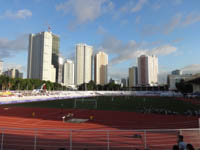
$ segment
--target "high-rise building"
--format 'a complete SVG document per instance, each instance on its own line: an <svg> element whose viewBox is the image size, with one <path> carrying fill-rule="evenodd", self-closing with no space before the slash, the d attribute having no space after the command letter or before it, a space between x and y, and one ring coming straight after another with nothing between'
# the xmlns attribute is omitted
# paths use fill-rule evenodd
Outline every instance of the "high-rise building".
<svg viewBox="0 0 200 150"><path fill-rule="evenodd" d="M64 62L64 58L60 56L59 55L58 62L57 73L56 78L57 76L57 83L58 83L62 84L63 82L63 76Z"/></svg>
<svg viewBox="0 0 200 150"><path fill-rule="evenodd" d="M61 71L62 64L61 66L59 62L60 62L59 57L60 59L59 52L60 44L60 40L59 36L52 34L52 64L56 70L56 82L61 83L60 81L63 79L59 78L60 77L59 72L60 71L61 73L62 69Z"/></svg>
<svg viewBox="0 0 200 150"><path fill-rule="evenodd" d="M121 82L123 85L123 87L127 87L128 83L127 85L127 79L126 78L122 78L121 81Z"/></svg>
<svg viewBox="0 0 200 150"><path fill-rule="evenodd" d="M3 71L3 61L0 60L0 75L2 75Z"/></svg>
<svg viewBox="0 0 200 150"><path fill-rule="evenodd" d="M77 44L76 47L76 62L75 66L76 64L75 75L75 84L78 85L85 83L90 83L88 82L92 80L92 61L93 47L85 44Z"/></svg>
<svg viewBox="0 0 200 150"><path fill-rule="evenodd" d="M94 61L94 75L95 83L98 84L104 85L107 84L107 76L108 60L108 55L106 53L102 52L98 52L95 56Z"/></svg>
<svg viewBox="0 0 200 150"><path fill-rule="evenodd" d="M4 75L9 77L12 78L23 78L23 73L21 73L18 69L12 68L14 69L8 69L7 71L3 72Z"/></svg>
<svg viewBox="0 0 200 150"><path fill-rule="evenodd" d="M172 70L172 75L182 75L182 71L180 70L174 70L173 72Z"/></svg>
<svg viewBox="0 0 200 150"><path fill-rule="evenodd" d="M129 68L129 87L134 87L138 85L138 68L133 66L134 67Z"/></svg>
<svg viewBox="0 0 200 150"><path fill-rule="evenodd" d="M70 60L66 60L64 63L64 67L63 78L63 82L65 86L75 85L74 84L74 63Z"/></svg>
<svg viewBox="0 0 200 150"><path fill-rule="evenodd" d="M52 52L53 38L53 34L50 32L40 32L42 33L34 34L30 34L29 37L29 44L28 63L27 78L37 79L49 81L54 82L56 81L56 70L54 66L52 64Z"/></svg>
<svg viewBox="0 0 200 150"><path fill-rule="evenodd" d="M142 56L138 57L138 84L141 86L153 86L158 84L158 58L154 55L150 56L146 55L140 55Z"/></svg>

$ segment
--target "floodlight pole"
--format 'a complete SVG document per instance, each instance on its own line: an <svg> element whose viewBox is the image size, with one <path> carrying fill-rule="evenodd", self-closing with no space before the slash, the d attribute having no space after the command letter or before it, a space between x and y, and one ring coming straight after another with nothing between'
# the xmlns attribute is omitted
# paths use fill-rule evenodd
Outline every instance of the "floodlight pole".
<svg viewBox="0 0 200 150"><path fill-rule="evenodd" d="M35 130L34 145L34 150L36 150L37 138L37 130Z"/></svg>
<svg viewBox="0 0 200 150"><path fill-rule="evenodd" d="M109 131L107 131L107 150L111 149L110 148L110 142Z"/></svg>
<svg viewBox="0 0 200 150"><path fill-rule="evenodd" d="M72 129L70 132L70 150L72 150Z"/></svg>
<svg viewBox="0 0 200 150"><path fill-rule="evenodd" d="M147 149L147 145L146 136L146 130L144 130L144 145L145 149Z"/></svg>

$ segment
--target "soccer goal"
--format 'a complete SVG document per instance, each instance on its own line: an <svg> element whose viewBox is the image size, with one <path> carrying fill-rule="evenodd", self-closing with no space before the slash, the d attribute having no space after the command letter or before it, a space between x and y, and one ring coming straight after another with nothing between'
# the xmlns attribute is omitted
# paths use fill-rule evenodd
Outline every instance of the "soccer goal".
<svg viewBox="0 0 200 150"><path fill-rule="evenodd" d="M97 100L95 99L86 99L82 98L84 99L75 99L74 102L74 108L77 109L97 109Z"/></svg>

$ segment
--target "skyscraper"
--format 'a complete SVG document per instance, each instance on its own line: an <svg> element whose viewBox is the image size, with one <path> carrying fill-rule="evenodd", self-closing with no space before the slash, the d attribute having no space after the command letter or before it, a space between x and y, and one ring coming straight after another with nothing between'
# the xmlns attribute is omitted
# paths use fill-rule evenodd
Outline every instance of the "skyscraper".
<svg viewBox="0 0 200 150"><path fill-rule="evenodd" d="M150 56L146 55L140 55L142 56L138 57L138 84L142 86L150 86L157 85L158 83L158 58L154 55Z"/></svg>
<svg viewBox="0 0 200 150"><path fill-rule="evenodd" d="M138 68L133 66L134 67L129 68L129 87L134 87L138 85Z"/></svg>
<svg viewBox="0 0 200 150"><path fill-rule="evenodd" d="M75 79L75 84L78 85L82 84L83 83L90 83L88 82L92 80L92 61L93 47L85 44L77 44L76 47L76 62Z"/></svg>
<svg viewBox="0 0 200 150"><path fill-rule="evenodd" d="M18 69L12 68L14 69L8 69L7 71L3 72L4 75L9 77L12 78L23 78L23 73L21 73Z"/></svg>
<svg viewBox="0 0 200 150"><path fill-rule="evenodd" d="M29 44L28 63L27 78L37 79L49 81L54 82L56 81L56 70L54 66L52 64L52 50L53 36L51 32L41 32L37 34L30 34L29 37Z"/></svg>
<svg viewBox="0 0 200 150"><path fill-rule="evenodd" d="M74 85L74 63L70 60L66 60L64 63L64 67L63 78L63 82L65 86Z"/></svg>
<svg viewBox="0 0 200 150"><path fill-rule="evenodd" d="M0 75L2 75L3 71L3 61L0 60Z"/></svg>
<svg viewBox="0 0 200 150"><path fill-rule="evenodd" d="M61 72L61 68L59 68L63 66L61 64L60 66L59 56L60 40L59 36L52 34L52 64L56 70L56 82L61 83L60 81L63 79L59 78L60 77L59 72L60 70Z"/></svg>
<svg viewBox="0 0 200 150"><path fill-rule="evenodd" d="M182 75L182 71L180 70L174 70L174 72L173 70L171 74L174 75Z"/></svg>
<svg viewBox="0 0 200 150"><path fill-rule="evenodd" d="M107 82L107 76L108 60L108 55L106 53L102 52L98 52L95 56L94 61L94 75L95 83L98 84L105 85Z"/></svg>
<svg viewBox="0 0 200 150"><path fill-rule="evenodd" d="M127 79L126 78L122 78L121 81L121 82L123 85L123 87L127 87L128 83L127 85Z"/></svg>
<svg viewBox="0 0 200 150"><path fill-rule="evenodd" d="M60 56L58 58L58 62L57 73L56 78L57 78L56 82L61 84L62 82L63 84L63 76L64 62L64 58Z"/></svg>

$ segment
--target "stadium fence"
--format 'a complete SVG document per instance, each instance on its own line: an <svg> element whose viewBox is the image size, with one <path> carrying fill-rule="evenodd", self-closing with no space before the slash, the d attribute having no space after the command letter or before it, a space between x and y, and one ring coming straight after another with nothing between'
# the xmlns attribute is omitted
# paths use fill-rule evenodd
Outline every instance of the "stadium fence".
<svg viewBox="0 0 200 150"><path fill-rule="evenodd" d="M20 150L25 149L34 150L38 150L42 149L47 150L57 150L60 148L64 148L67 150L82 150L86 148L89 150L117 150L121 149L126 150L133 149L137 148L141 150L142 149L164 150L172 149L173 145L177 144L177 136L180 134L184 136L184 141L187 143L191 143L196 148L200 148L200 129L164 129L134 130L84 130L50 129L46 129L16 128L0 128L0 136L1 150Z"/></svg>

